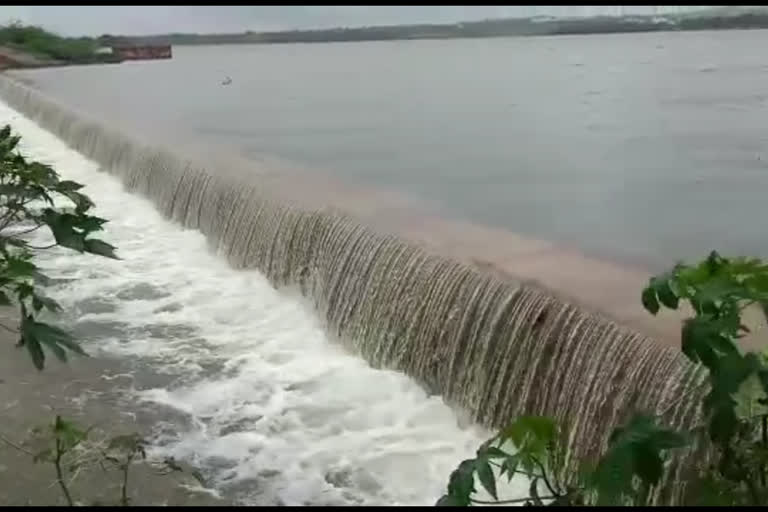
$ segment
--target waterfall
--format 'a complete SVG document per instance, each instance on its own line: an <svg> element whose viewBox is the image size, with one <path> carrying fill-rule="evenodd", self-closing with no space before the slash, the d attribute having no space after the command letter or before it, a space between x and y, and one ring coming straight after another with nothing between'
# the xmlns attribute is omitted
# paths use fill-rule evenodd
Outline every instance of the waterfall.
<svg viewBox="0 0 768 512"><path fill-rule="evenodd" d="M259 269L276 287L295 286L314 306L332 335L375 367L394 369L408 374L450 404L467 410L476 421L495 428L522 414L547 414L568 428L566 468L597 455L606 445L611 430L637 409L661 415L668 425L685 430L701 422L700 398L706 390L706 374L686 360L676 348L665 347L602 316L555 297L547 291L445 257L391 233L375 230L332 208L315 208L271 194L259 175L228 169L210 169L160 148L137 142L79 114L6 76L0 78L0 96L12 106L123 181L128 189L150 198L161 213L184 227L201 231L216 251L236 268ZM697 445L676 460L667 482L657 491L657 503L677 503L685 488L678 478L702 449Z"/></svg>

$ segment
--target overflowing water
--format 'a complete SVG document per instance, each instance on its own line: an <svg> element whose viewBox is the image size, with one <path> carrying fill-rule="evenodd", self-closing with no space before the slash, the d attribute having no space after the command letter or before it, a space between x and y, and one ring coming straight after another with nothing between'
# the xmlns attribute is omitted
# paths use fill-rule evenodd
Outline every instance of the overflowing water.
<svg viewBox="0 0 768 512"><path fill-rule="evenodd" d="M337 499L390 502L419 502L434 498L449 467L480 438L459 428L436 394L483 425L495 427L522 413L547 414L568 427L568 466L602 449L612 428L636 408L662 414L670 424L684 428L698 421L702 376L680 353L533 287L478 270L364 226L344 214L325 208L315 209L272 197L258 176L229 169L210 170L179 159L164 151L137 143L79 115L10 80L1 81L0 93L15 108L121 179L126 188L150 200L127 195L110 176L95 173L96 165L79 158L85 174L73 176L95 188L106 217L116 219L117 244L128 261L81 264L76 275L85 279L88 297L118 298L116 311L97 313L102 320L130 322L145 335L112 339L112 349L153 355L169 365L206 375L206 360L220 361L221 372L178 390L156 390L147 396L205 419L196 434L178 443L177 450L233 459L236 471L286 471L295 476L274 485L280 500L311 501L330 485L320 471L306 472L301 469L316 464L325 469L340 466L356 493ZM328 345L318 325L296 303L282 300L269 285L297 290L320 316L324 331L340 345ZM230 424L235 415L247 431L220 436L222 420ZM204 234L179 229L151 212L151 203L167 218ZM360 355L378 371L344 353L341 347ZM424 492L424 475L435 475L435 485ZM46 143L66 150L51 136L37 133ZM222 257L220 262L204 251L205 242ZM260 270L235 272L224 265L225 258L235 268ZM391 370L411 376L422 388Z"/></svg>
<svg viewBox="0 0 768 512"><path fill-rule="evenodd" d="M473 453L486 434L481 428L460 428L455 414L436 396L430 396L407 376L392 371L372 369L363 361L327 340L317 320L297 299L281 295L256 271L236 272L209 252L201 233L180 229L162 218L145 198L128 194L114 177L97 171L97 166L7 107L0 105L0 123L10 122L23 137L23 152L33 158L52 164L64 177L88 184L85 190L97 203L96 214L111 220L103 237L119 247L120 262L61 250L43 253L41 259L50 276L63 282L48 291L76 316L74 328L86 341L91 351L136 358L160 372L181 377L172 389L150 389L139 394L141 399L171 406L193 417L194 427L180 436L158 439L171 454L193 459L212 473L218 486L239 489L246 503L325 504L430 504L442 491L449 473L461 459Z"/></svg>

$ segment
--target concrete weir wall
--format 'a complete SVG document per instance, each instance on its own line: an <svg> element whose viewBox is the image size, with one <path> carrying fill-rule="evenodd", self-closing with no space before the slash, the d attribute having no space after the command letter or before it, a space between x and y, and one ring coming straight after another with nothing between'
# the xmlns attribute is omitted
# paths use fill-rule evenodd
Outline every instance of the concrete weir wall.
<svg viewBox="0 0 768 512"><path fill-rule="evenodd" d="M201 230L213 248L235 268L255 268L265 274L276 287L295 286L311 301L332 335L376 367L386 367L406 373L451 404L469 411L476 421L494 428L521 414L551 415L568 430L568 454L564 471L603 449L613 428L637 409L661 415L668 424L684 430L701 421L700 398L705 391L705 376L673 347L661 345L633 330L531 284L520 282L505 274L464 263L410 237L375 228L344 212L291 198L289 190L276 194L259 174L206 166L181 158L166 150L141 143L81 115L8 77L0 76L0 98L120 179L128 189L151 199L159 211L185 228ZM678 477L690 464L699 445L673 462L668 478L655 494L657 503L676 503L685 489Z"/></svg>

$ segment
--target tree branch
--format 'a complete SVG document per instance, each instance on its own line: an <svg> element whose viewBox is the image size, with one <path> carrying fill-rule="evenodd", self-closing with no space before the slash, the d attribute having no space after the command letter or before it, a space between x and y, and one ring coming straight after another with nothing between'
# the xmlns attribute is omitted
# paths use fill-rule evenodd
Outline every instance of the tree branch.
<svg viewBox="0 0 768 512"><path fill-rule="evenodd" d="M550 493L557 497L561 497L560 493L556 491L549 481L546 474L546 470L543 464L535 457L531 455L531 458L539 467L541 471L541 477Z"/></svg>
<svg viewBox="0 0 768 512"><path fill-rule="evenodd" d="M28 450L14 443L1 434L0 435L0 440L13 448L26 454L34 457L36 455L35 454Z"/></svg>
<svg viewBox="0 0 768 512"><path fill-rule="evenodd" d="M28 234L35 231L43 226L43 224L38 224L33 227L27 230L21 231L8 236L10 238L12 238L27 234Z"/></svg>
<svg viewBox="0 0 768 512"><path fill-rule="evenodd" d="M20 332L16 329L11 328L1 323L0 324L0 328L2 328L10 332L17 334Z"/></svg>

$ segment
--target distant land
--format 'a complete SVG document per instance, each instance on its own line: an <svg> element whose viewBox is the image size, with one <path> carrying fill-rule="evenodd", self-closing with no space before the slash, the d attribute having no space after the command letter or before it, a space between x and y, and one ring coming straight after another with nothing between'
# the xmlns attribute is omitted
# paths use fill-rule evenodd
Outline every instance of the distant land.
<svg viewBox="0 0 768 512"><path fill-rule="evenodd" d="M251 32L224 34L200 34L180 33L135 37L129 36L105 35L98 38L105 44L118 42L123 43L191 45L244 44L315 43L426 39L479 38L497 37L620 33L638 32L768 28L768 8L760 6L714 8L685 14L675 14L613 17L603 16L584 18L561 18L547 17L494 19L446 24L426 24L280 31L276 32Z"/></svg>

